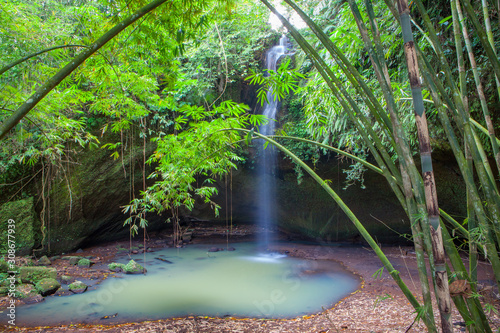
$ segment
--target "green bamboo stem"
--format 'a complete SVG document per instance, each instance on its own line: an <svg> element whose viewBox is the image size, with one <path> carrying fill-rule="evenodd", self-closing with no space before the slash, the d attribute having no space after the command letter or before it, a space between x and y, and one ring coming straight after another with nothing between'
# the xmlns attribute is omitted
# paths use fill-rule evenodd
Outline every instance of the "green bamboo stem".
<svg viewBox="0 0 500 333"><path fill-rule="evenodd" d="M468 34L466 22L462 12L459 0L455 0L456 8L460 23L462 27L462 32L468 52L470 64L472 69L477 91L484 117L487 127L494 156L498 171L500 172L500 152L499 147L496 141L495 133L493 124L491 118L486 99L484 92L483 86L480 79L475 58L473 51L471 42Z"/></svg>
<svg viewBox="0 0 500 333"><path fill-rule="evenodd" d="M470 117L470 121L472 125L473 125L482 132L487 135L489 134L487 129L479 123L473 119L471 118ZM496 138L497 144L499 144L500 146L500 139Z"/></svg>
<svg viewBox="0 0 500 333"><path fill-rule="evenodd" d="M142 17L169 0L155 0L139 9L132 15L117 24L77 56L44 84L20 106L18 108L13 115L3 122L0 126L0 140L31 110L53 89L93 54L122 31Z"/></svg>
<svg viewBox="0 0 500 333"><path fill-rule="evenodd" d="M437 92L444 90L440 81L436 79L435 75L430 75L430 70L424 70L430 67L427 61L421 56L419 61L424 64L424 69L422 72L430 88L431 95L438 110L438 116L442 125L460 169L464 180L469 191L477 219L483 230L487 230L486 244L487 254L494 271L497 284L500 288L500 261L495 243L491 235L490 227L488 224L488 218L476 185L473 174L472 169L467 167L467 162L464 156L458 140L454 133L454 129L447 114L442 106L441 101Z"/></svg>
<svg viewBox="0 0 500 333"><path fill-rule="evenodd" d="M495 46L493 34L491 26L490 18L488 12L488 5L487 0L482 0L483 15L485 24L486 33L494 54L497 55L497 52ZM497 87L497 92L499 100L500 100L500 77L496 75L495 74L495 79ZM500 19L500 15L498 15L499 17Z"/></svg>
<svg viewBox="0 0 500 333"><path fill-rule="evenodd" d="M370 0L365 0L365 5L367 10L373 37L373 46L364 23L359 9L354 0L348 0L350 7L367 50L378 80L382 88L390 115L397 149L406 200L406 207L410 220L416 255L420 281L424 303L424 314L432 325L428 327L429 332L437 332L435 325L430 291L424 252L426 241L430 245L430 233L423 233L419 223L424 221L416 220L416 208L410 178L407 170L409 165L414 163L404 134L398 118L398 109L395 102L390 83L390 79L379 33L375 18L375 14ZM432 249L430 246L428 250L431 266L431 270L433 273L435 268L433 264ZM418 174L416 178L421 178ZM416 186L420 186L417 182ZM422 198L416 197L421 200Z"/></svg>
<svg viewBox="0 0 500 333"><path fill-rule="evenodd" d="M488 39L487 34L479 21L475 11L471 4L469 0L462 0L464 8L468 15L480 40L484 50L490 61L494 72L496 77L500 78L500 61L496 55Z"/></svg>
<svg viewBox="0 0 500 333"><path fill-rule="evenodd" d="M465 68L465 63L463 55L463 50L460 27L459 16L457 10L457 4L456 0L451 0L451 6L453 22L455 45L456 50L459 74L459 87L461 96L466 112L469 112L468 107L467 88ZM469 247L469 270L472 282L477 282L477 245L475 239L467 236ZM475 229L477 225L475 220L476 216L474 211L473 202L470 191L471 191L470 186L467 186L467 226L470 231ZM465 143L465 156L467 163L468 170L473 170L473 164L472 155L468 144Z"/></svg>
<svg viewBox="0 0 500 333"><path fill-rule="evenodd" d="M454 114L458 127L463 130L464 136L464 140L468 143L474 161L477 174L483 188L494 225L500 228L500 199L495 188L495 184L488 175L483 164L488 162L483 160L478 149L474 135L470 125L469 116L464 107L463 102L452 78L451 70L431 21L423 5L420 0L414 0L423 19L441 64L444 68L444 72L447 84L452 92L454 103L449 99L448 94L442 86L440 82L432 78L432 80L439 89L440 93L447 99L447 103L451 110L458 110L457 114ZM482 27L478 26L477 18L473 17L473 21L478 34ZM498 59L494 59L489 56L489 60L493 62L498 62ZM474 14L472 10L471 18ZM470 5L468 1L465 2ZM488 43L488 47L491 48Z"/></svg>
<svg viewBox="0 0 500 333"><path fill-rule="evenodd" d="M437 332L437 330L434 318L432 303L432 299L430 291L424 248L425 248L424 235L420 224L416 217L418 216L413 195L410 178L404 166L401 166L400 168L404 185L404 191L406 200L406 204L410 221L411 229L413 237L413 242L415 250L419 277L422 295L424 303L424 313L430 326L427 326L429 332Z"/></svg>
<svg viewBox="0 0 500 333"><path fill-rule="evenodd" d="M56 46L44 49L45 50L38 51L30 54L11 63L6 65L0 69L0 76L4 74L5 72L19 64L39 55L58 49L65 48L80 47L85 48L88 46L82 45L63 45L59 46Z"/></svg>

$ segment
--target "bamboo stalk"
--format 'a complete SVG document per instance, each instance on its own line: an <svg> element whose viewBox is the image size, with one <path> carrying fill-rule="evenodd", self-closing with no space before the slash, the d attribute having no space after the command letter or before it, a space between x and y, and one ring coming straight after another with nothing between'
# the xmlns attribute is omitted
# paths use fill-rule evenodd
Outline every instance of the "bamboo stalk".
<svg viewBox="0 0 500 333"><path fill-rule="evenodd" d="M442 106L441 100L439 96L447 96L441 83L435 76L430 74L428 61L420 55L419 51L419 57L420 61L425 67L422 72L429 86L431 94L437 109L439 118L456 159L466 185L470 190L470 196L473 203L474 211L478 222L487 233L487 237L485 237L487 253L488 258L493 268L497 284L500 288L500 260L498 256L498 251L488 223L489 218L483 205L483 201L479 195L479 192L475 182L472 170L467 167L467 163L460 146L459 141L454 132L454 128L447 114Z"/></svg>
<svg viewBox="0 0 500 333"><path fill-rule="evenodd" d="M496 141L495 133L494 128L488 108L484 91L483 86L480 79L475 58L473 51L472 46L468 33L467 28L466 21L462 12L459 0L455 1L456 8L460 23L462 27L462 32L468 52L469 59L473 73L477 91L484 117L488 130L489 135L492 148L498 171L500 172L500 152L499 147Z"/></svg>
<svg viewBox="0 0 500 333"><path fill-rule="evenodd" d="M490 18L488 12L488 5L487 0L482 0L483 15L484 19L485 27L488 40L492 48L494 54L497 55L497 52L495 46L493 34L491 26L491 23ZM500 77L496 75L495 74L495 79L497 87L497 92L499 100L500 100ZM500 11L500 7L499 5L499 9ZM500 17L500 13L499 15L499 19Z"/></svg>
<svg viewBox="0 0 500 333"><path fill-rule="evenodd" d="M439 223L439 211L432 163L430 141L423 101L417 57L411 29L408 4L406 0L398 0L398 8L400 16L404 42L404 48L408 67L410 84L411 86L418 134L422 168L425 190L426 203L433 245L434 260L436 267L435 277L436 281L437 300L441 318L441 325L443 333L453 332L453 328L451 320L451 302L448 285L448 278L445 266L445 255L441 231L441 227Z"/></svg>

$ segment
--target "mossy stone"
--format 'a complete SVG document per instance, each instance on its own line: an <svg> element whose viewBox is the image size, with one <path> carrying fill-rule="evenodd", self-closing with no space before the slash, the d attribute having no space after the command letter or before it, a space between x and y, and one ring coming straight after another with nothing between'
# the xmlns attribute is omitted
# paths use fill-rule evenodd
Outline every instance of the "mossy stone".
<svg viewBox="0 0 500 333"><path fill-rule="evenodd" d="M9 292L9 288L5 287L0 287L0 297L7 296Z"/></svg>
<svg viewBox="0 0 500 333"><path fill-rule="evenodd" d="M91 265L91 261L89 259L83 258L78 261L78 266L81 267L85 267L89 268Z"/></svg>
<svg viewBox="0 0 500 333"><path fill-rule="evenodd" d="M133 260L130 260L124 267L124 272L127 274L140 274L146 271L143 266L142 266Z"/></svg>
<svg viewBox="0 0 500 333"><path fill-rule="evenodd" d="M68 284L72 279L72 277L67 275L62 275L61 278L61 282L65 284Z"/></svg>
<svg viewBox="0 0 500 333"><path fill-rule="evenodd" d="M38 264L41 265L46 266L51 265L51 262L49 258L45 255L43 256L38 260Z"/></svg>
<svg viewBox="0 0 500 333"><path fill-rule="evenodd" d="M31 284L22 284L17 287L16 286L15 297L17 298L24 299L32 297L34 297L39 294L38 293L37 289Z"/></svg>
<svg viewBox="0 0 500 333"><path fill-rule="evenodd" d="M84 283L80 281L75 281L68 286L68 289L72 292L77 294L85 292L88 288L88 286Z"/></svg>
<svg viewBox="0 0 500 333"><path fill-rule="evenodd" d="M108 269L114 272L121 272L125 270L125 264L119 263L113 263L115 262L108 264Z"/></svg>
<svg viewBox="0 0 500 333"><path fill-rule="evenodd" d="M43 296L51 295L52 294L56 292L61 286L61 284L56 280L52 278L44 278L37 282L35 286L38 292Z"/></svg>
<svg viewBox="0 0 500 333"><path fill-rule="evenodd" d="M77 256L72 256L70 257L69 258L69 264L72 265L77 265L78 263L82 258L83 257Z"/></svg>
<svg viewBox="0 0 500 333"><path fill-rule="evenodd" d="M20 278L23 283L28 283L35 284L42 279L47 278L57 279L57 272L55 268L41 267L20 267Z"/></svg>

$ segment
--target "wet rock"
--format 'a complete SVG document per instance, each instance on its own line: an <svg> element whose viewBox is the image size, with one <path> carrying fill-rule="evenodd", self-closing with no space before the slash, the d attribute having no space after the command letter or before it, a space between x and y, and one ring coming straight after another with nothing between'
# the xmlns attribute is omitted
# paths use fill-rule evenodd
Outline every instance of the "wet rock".
<svg viewBox="0 0 500 333"><path fill-rule="evenodd" d="M50 260L53 261L60 259L61 259L61 256L57 255L50 257Z"/></svg>
<svg viewBox="0 0 500 333"><path fill-rule="evenodd" d="M30 296L22 300L26 304L30 304L37 303L41 302L45 300L40 294L35 294L37 295Z"/></svg>
<svg viewBox="0 0 500 333"><path fill-rule="evenodd" d="M51 265L51 262L49 258L45 255L43 256L37 261L38 265L46 266Z"/></svg>
<svg viewBox="0 0 500 333"><path fill-rule="evenodd" d="M70 266L71 265L76 265L81 258L82 260L82 257L78 256L64 256L60 259L64 260L68 260Z"/></svg>
<svg viewBox="0 0 500 333"><path fill-rule="evenodd" d="M37 289L31 284L26 284L21 284L20 285L16 287L15 293L15 297L21 299L26 299L34 297L38 295L39 296Z"/></svg>
<svg viewBox="0 0 500 333"><path fill-rule="evenodd" d="M124 271L125 265L126 264L116 263L111 263L108 265L108 269L114 272L120 272Z"/></svg>
<svg viewBox="0 0 500 333"><path fill-rule="evenodd" d="M35 284L39 281L44 278L48 278L57 279L57 272L55 268L41 267L20 267L20 278L23 283L28 283Z"/></svg>
<svg viewBox="0 0 500 333"><path fill-rule="evenodd" d="M79 260L77 265L80 267L84 267L89 268L91 265L91 261L88 259L84 258Z"/></svg>
<svg viewBox="0 0 500 333"><path fill-rule="evenodd" d="M79 294L84 292L87 291L88 287L86 284L80 281L75 281L68 286L68 288L72 293Z"/></svg>
<svg viewBox="0 0 500 333"><path fill-rule="evenodd" d="M129 263L126 264L123 269L126 274L140 274L147 271L146 270L143 266L142 266L133 260L130 260Z"/></svg>
<svg viewBox="0 0 500 333"><path fill-rule="evenodd" d="M216 252L220 251L220 249L216 247L212 247L207 251L210 252Z"/></svg>
<svg viewBox="0 0 500 333"><path fill-rule="evenodd" d="M81 249L81 248L77 250L76 253L83 253L84 252L83 249Z"/></svg>
<svg viewBox="0 0 500 333"><path fill-rule="evenodd" d="M137 250L132 250L132 254L137 254L140 252Z"/></svg>
<svg viewBox="0 0 500 333"><path fill-rule="evenodd" d="M228 246L227 251L234 251L237 250L233 247L229 247Z"/></svg>
<svg viewBox="0 0 500 333"><path fill-rule="evenodd" d="M70 283L71 282L73 278L70 276L66 275L62 275L60 279L61 281L61 283L66 284Z"/></svg>
<svg viewBox="0 0 500 333"><path fill-rule="evenodd" d="M37 282L35 286L38 292L43 296L51 295L52 294L56 292L61 286L59 282L53 278L44 278Z"/></svg>

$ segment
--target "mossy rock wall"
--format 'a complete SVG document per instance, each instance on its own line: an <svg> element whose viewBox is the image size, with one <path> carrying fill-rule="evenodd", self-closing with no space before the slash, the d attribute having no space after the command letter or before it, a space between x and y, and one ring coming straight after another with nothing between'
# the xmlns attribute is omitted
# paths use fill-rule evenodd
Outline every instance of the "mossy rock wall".
<svg viewBox="0 0 500 333"><path fill-rule="evenodd" d="M76 163L72 164L66 172L67 177L60 177L54 181L50 195L50 222L46 223L47 235L44 247L45 251L54 254L77 249L92 244L123 238L129 236L129 227L122 225L128 216L124 215L121 207L130 203L133 191L137 197L142 187L142 147L134 147L131 152L129 147L123 157L123 164L121 158L116 160L110 157L111 151L103 149L88 150L78 155ZM159 217L150 216L151 229L154 229ZM151 172L151 167L146 166L146 176ZM154 147L149 145L147 155L151 153ZM41 206L37 205L37 211L41 213Z"/></svg>
<svg viewBox="0 0 500 333"><path fill-rule="evenodd" d="M30 253L35 244L35 233L39 224L34 207L34 199L31 197L24 199L5 203L0 206L0 253L6 253L8 249L8 230L11 229L15 231L11 235L11 239L15 245L16 255L26 255ZM14 225L14 228L10 227L8 225ZM12 223L8 223L10 219Z"/></svg>
<svg viewBox="0 0 500 333"><path fill-rule="evenodd" d="M252 169L243 167L233 172L232 217L234 222L253 223L257 220L257 204L258 189L264 182L276 182L276 195L277 225L280 229L293 235L326 242L335 241L361 241L360 235L350 220L330 196L306 173L299 185L293 166L288 160L282 160L274 176L268 174L262 178ZM333 157L316 165L315 170L322 178L329 181L331 186L375 239L383 243L406 242L405 235L411 234L409 219L383 176L371 171L366 171L364 175L364 190L358 183L345 189L345 174L343 170L349 167L349 162L340 163ZM434 164L440 207L452 215L459 218L465 214L465 189L456 165L442 155ZM199 219L216 220L207 204L200 203L191 214ZM217 184L220 198L216 199L219 204L224 202L226 185L222 182ZM224 221L226 214L226 206L222 203L218 221Z"/></svg>

